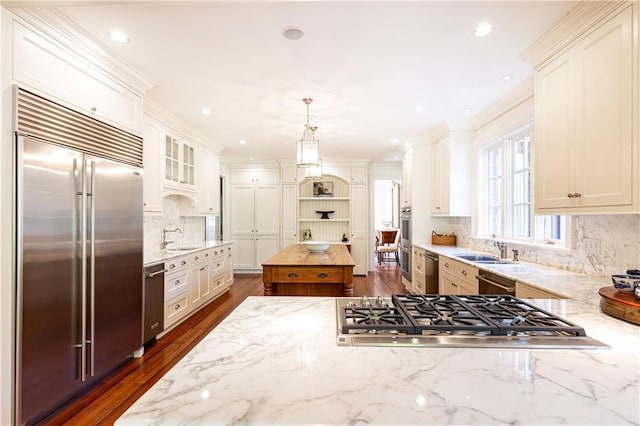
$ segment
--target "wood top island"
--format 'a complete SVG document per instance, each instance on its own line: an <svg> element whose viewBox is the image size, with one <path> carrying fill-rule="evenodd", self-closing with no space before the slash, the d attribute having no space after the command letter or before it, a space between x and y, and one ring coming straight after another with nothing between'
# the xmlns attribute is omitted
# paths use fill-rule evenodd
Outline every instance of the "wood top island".
<svg viewBox="0 0 640 426"><path fill-rule="evenodd" d="M346 246L342 244L333 244L323 253L311 253L301 244L292 244L262 264L263 268L264 295L317 296L353 296L353 268L355 264L348 251Z"/></svg>

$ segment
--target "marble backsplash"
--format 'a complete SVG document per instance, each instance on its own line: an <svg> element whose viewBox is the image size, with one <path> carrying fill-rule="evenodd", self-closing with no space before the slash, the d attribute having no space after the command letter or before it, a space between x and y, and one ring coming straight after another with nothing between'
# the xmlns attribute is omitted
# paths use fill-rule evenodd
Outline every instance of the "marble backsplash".
<svg viewBox="0 0 640 426"><path fill-rule="evenodd" d="M533 245L527 245L508 242L508 254L512 255L511 249L518 249L520 260L580 273L603 276L612 274L623 273L628 269L640 269L640 215L587 215L573 217L572 235L573 241L573 249L566 249ZM437 232L443 233L455 232L457 236L457 246L466 247L483 252L498 253L493 240L484 238L476 238L472 236L471 218L433 218L434 227ZM588 253L584 248L584 238L600 239L601 249L599 254Z"/></svg>
<svg viewBox="0 0 640 426"><path fill-rule="evenodd" d="M180 211L179 207L180 203L178 196L172 195L164 198L163 205L163 216L144 216L144 259L145 263L158 258L158 254L162 252L161 245L163 238L163 229L171 229L180 228L182 232L172 232L167 234L167 241L175 241L167 247L180 247L203 246L205 242L205 217L180 216Z"/></svg>

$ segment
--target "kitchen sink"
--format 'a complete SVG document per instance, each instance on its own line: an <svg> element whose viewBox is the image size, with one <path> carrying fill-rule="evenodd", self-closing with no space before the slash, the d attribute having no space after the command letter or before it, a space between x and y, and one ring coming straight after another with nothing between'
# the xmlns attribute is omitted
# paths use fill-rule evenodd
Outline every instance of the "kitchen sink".
<svg viewBox="0 0 640 426"><path fill-rule="evenodd" d="M475 263L490 264L508 264L513 263L512 261L488 255L476 254L459 253L452 256L461 259L467 260Z"/></svg>

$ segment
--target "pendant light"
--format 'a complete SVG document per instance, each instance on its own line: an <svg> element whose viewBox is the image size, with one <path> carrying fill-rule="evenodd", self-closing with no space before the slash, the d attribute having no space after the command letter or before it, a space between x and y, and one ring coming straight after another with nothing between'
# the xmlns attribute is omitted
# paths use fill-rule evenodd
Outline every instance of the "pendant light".
<svg viewBox="0 0 640 426"><path fill-rule="evenodd" d="M309 124L309 105L313 100L310 98L306 98L302 100L307 106L307 119L304 132L301 139L297 143L297 166L300 167L319 166L319 142L315 137L315 131L318 128Z"/></svg>
<svg viewBox="0 0 640 426"><path fill-rule="evenodd" d="M322 178L322 161L320 158L319 163L317 166L307 166L305 169L305 179L318 179Z"/></svg>

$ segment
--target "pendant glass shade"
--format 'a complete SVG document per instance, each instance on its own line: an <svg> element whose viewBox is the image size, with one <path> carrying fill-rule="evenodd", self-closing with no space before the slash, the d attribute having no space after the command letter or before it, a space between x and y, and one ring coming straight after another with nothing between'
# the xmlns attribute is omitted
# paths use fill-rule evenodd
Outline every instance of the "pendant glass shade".
<svg viewBox="0 0 640 426"><path fill-rule="evenodd" d="M318 179L322 178L322 162L323 161L319 160L319 165L317 166L309 166L305 168L305 179Z"/></svg>
<svg viewBox="0 0 640 426"><path fill-rule="evenodd" d="M315 136L315 131L318 127L310 126L309 121L309 104L313 101L309 97L302 100L307 106L307 122L301 139L297 143L297 166L302 167L319 166L320 157L319 150L319 142Z"/></svg>

